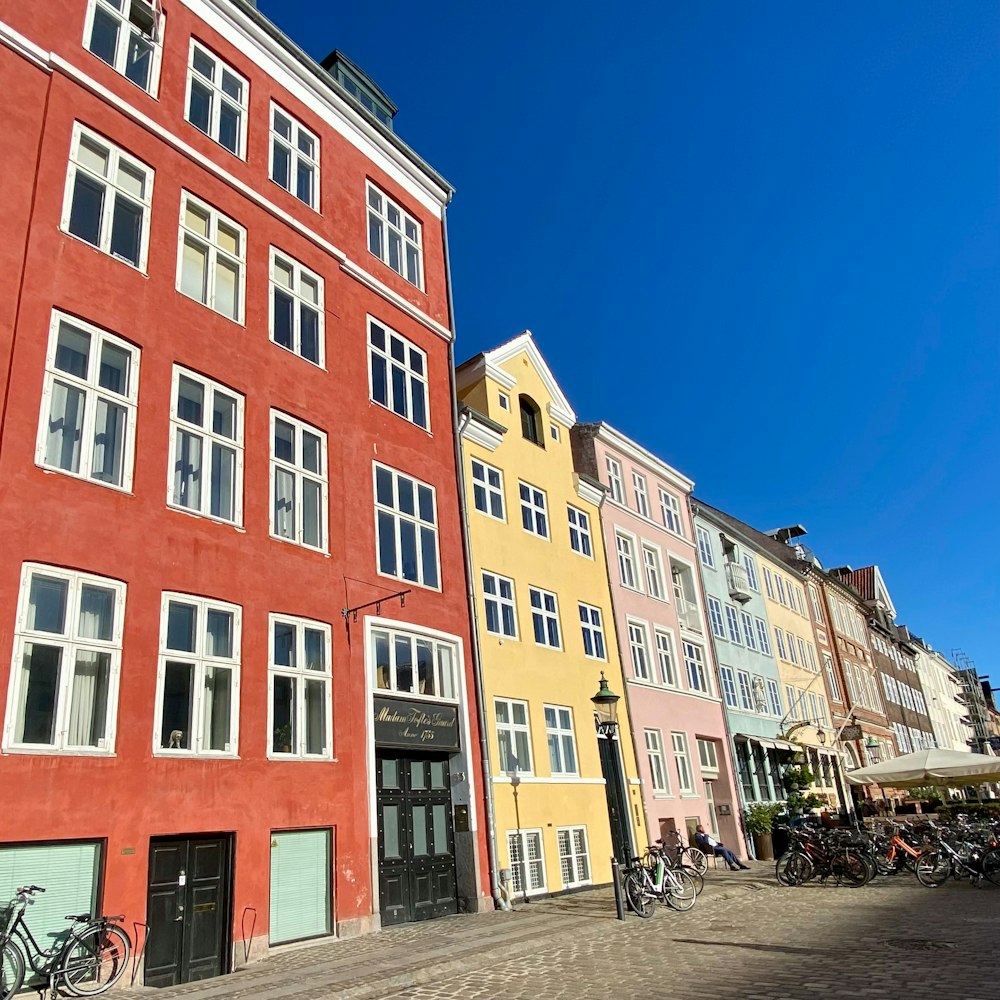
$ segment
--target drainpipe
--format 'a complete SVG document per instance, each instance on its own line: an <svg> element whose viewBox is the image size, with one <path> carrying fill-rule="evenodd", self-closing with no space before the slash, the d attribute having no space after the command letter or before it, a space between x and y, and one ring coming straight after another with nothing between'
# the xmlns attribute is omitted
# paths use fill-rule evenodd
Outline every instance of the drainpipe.
<svg viewBox="0 0 1000 1000"><path fill-rule="evenodd" d="M442 221L443 242L448 304L452 335L448 348L450 385L458 499L466 581L466 598L470 613L470 643L474 675L475 698L479 731L487 831L487 845L491 895L497 909L511 910L510 903L501 891L498 873L495 810L488 739L481 652L479 642L479 626L472 572L473 564L469 532L463 457L461 443L461 434L469 419L468 413L459 422L454 344L455 338L455 320L447 223L446 219L447 209L446 204Z"/></svg>

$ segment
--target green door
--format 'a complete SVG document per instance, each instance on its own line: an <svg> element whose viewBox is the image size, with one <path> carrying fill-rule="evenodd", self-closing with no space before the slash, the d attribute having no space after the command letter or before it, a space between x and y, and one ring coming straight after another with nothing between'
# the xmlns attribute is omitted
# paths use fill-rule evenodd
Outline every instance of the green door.
<svg viewBox="0 0 1000 1000"><path fill-rule="evenodd" d="M328 934L331 928L331 833L329 829L273 832L271 841L269 942L275 944Z"/></svg>
<svg viewBox="0 0 1000 1000"><path fill-rule="evenodd" d="M65 919L65 914L96 913L101 847L99 841L5 846L0 847L0 906L12 899L18 887L34 884L44 888L46 892L35 897L25 914L26 923L40 945L49 949L56 939L66 935L71 923Z"/></svg>

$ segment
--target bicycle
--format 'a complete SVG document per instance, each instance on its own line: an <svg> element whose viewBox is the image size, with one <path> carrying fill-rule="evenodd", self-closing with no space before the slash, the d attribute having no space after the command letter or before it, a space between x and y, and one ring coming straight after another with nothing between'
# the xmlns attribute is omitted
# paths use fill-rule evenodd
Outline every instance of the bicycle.
<svg viewBox="0 0 1000 1000"><path fill-rule="evenodd" d="M674 858L674 866L681 866L695 871L700 876L704 876L708 866L707 855L698 847L685 843L678 834L675 834L671 843L667 844L663 839L657 839L656 843L670 855Z"/></svg>
<svg viewBox="0 0 1000 1000"><path fill-rule="evenodd" d="M822 883L829 877L833 877L836 884L854 888L864 886L875 875L875 864L860 853L854 844L855 836L851 831L831 831L824 835L815 834L811 836L803 831L782 827L788 833L793 846L776 860L775 872L778 883L784 886L801 885L817 876Z"/></svg>
<svg viewBox="0 0 1000 1000"><path fill-rule="evenodd" d="M663 852L652 846L649 850L650 865L644 864L643 859L635 856L624 873L623 889L628 906L640 917L649 919L654 913L657 900L663 902L672 908L681 911L690 910L695 904L698 893L692 877L682 868L669 867Z"/></svg>
<svg viewBox="0 0 1000 1000"><path fill-rule="evenodd" d="M17 889L14 900L0 911L0 939L2 943L2 975L0 979L0 1000L8 1000L21 989L28 962L34 974L47 981L47 989L53 1000L62 986L73 996L86 997L103 993L116 983L125 972L133 946L127 932L117 924L124 915L95 917L90 914L69 915L65 918L72 922L68 937L48 949L41 947L26 924L24 916L27 905L37 893L45 892L44 888L31 884Z"/></svg>
<svg viewBox="0 0 1000 1000"><path fill-rule="evenodd" d="M971 843L964 843L959 846L965 850L961 854L943 836L936 847L924 851L916 861L916 875L919 882L927 888L936 888L946 882L950 876L957 880L967 877L975 887L982 887L984 880L994 885L1000 885L1000 847L986 847Z"/></svg>

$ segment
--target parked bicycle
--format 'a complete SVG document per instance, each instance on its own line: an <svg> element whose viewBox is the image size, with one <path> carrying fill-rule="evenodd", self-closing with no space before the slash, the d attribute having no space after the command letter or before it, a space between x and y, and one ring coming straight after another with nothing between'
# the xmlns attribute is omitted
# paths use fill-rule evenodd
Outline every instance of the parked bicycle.
<svg viewBox="0 0 1000 1000"><path fill-rule="evenodd" d="M694 870L703 877L708 867L707 855L699 848L684 842L680 835L675 833L669 843L661 839L657 839L656 843L661 846L674 861L674 863Z"/></svg>
<svg viewBox="0 0 1000 1000"><path fill-rule="evenodd" d="M649 863L638 857L634 858L624 872L623 889L628 906L640 917L647 918L652 916L658 900L679 911L690 910L695 904L698 892L691 875L682 867L671 867L665 854L658 847L650 847L647 856Z"/></svg>
<svg viewBox="0 0 1000 1000"><path fill-rule="evenodd" d="M939 831L936 844L921 854L916 863L916 876L922 885L929 888L935 888L943 884L950 876L957 880L968 878L973 885L980 888L986 882L1000 886L1000 846L996 846L995 836L991 830L974 830L969 827Z"/></svg>
<svg viewBox="0 0 1000 1000"><path fill-rule="evenodd" d="M68 935L47 949L40 945L25 922L25 909L36 894L45 892L45 888L32 885L18 888L14 899L0 911L0 933L2 941L2 973L0 977L0 1000L8 1000L21 989L25 976L27 960L33 973L44 981L53 1000L62 987L73 996L87 997L102 993L118 982L126 970L132 946L128 933L116 923L124 916L93 916L89 914L68 915L66 919L72 922Z"/></svg>
<svg viewBox="0 0 1000 1000"><path fill-rule="evenodd" d="M791 848L777 859L775 871L779 884L786 886L797 886L817 877L822 882L832 877L836 884L856 888L865 885L875 875L875 865L868 854L867 845L862 843L854 830L810 831L781 827L789 836Z"/></svg>

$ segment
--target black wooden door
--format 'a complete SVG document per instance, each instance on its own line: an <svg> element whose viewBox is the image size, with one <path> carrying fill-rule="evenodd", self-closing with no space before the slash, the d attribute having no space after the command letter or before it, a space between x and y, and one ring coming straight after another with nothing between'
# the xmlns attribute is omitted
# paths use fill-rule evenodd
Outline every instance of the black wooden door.
<svg viewBox="0 0 1000 1000"><path fill-rule="evenodd" d="M171 986L220 975L228 971L229 933L229 881L231 842L229 836L195 838L164 838L151 840L147 915L148 939L145 951L145 985L157 987Z"/></svg>
<svg viewBox="0 0 1000 1000"><path fill-rule="evenodd" d="M432 918L457 912L457 903L452 810L448 761L444 756L403 756L382 751L378 759L378 810L379 886L381 923L385 925Z"/></svg>

